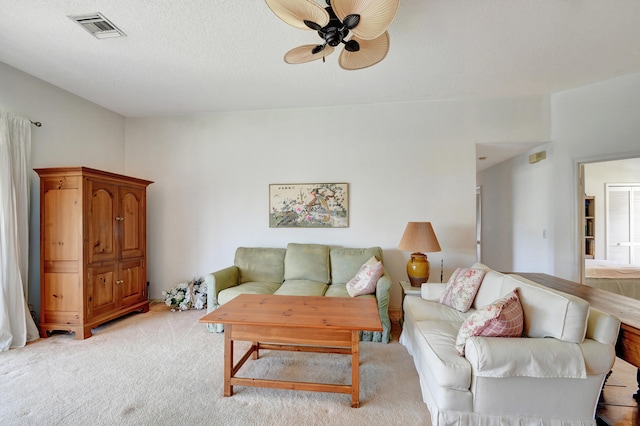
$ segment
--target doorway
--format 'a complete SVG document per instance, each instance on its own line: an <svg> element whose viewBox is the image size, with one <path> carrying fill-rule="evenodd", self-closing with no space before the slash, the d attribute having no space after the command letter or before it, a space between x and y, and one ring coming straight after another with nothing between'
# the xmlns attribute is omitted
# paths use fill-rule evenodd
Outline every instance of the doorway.
<svg viewBox="0 0 640 426"><path fill-rule="evenodd" d="M620 187L621 191L616 191L613 202L621 208L631 202L640 210L640 194L637 199L631 198L629 202L629 193L623 187L640 182L640 156L636 155L627 157L611 159L603 158L578 163L578 202L580 206L577 219L579 242L579 261L580 283L585 283L585 271L586 263L591 256L596 260L609 261L619 257L613 254L617 252L622 253L626 245L617 245L623 240L617 241L625 235L615 236L611 233L623 232L622 234L630 232L629 227L629 216L621 216L622 221L617 221L611 229L612 212L608 211L612 203L608 189ZM586 237L590 232L593 238L591 242L593 249L587 257ZM585 202L587 197L593 198L594 209L587 213ZM640 244L637 249L638 257L635 262L640 264ZM637 234L640 242L640 229L634 228L633 234ZM614 251L610 250L608 239L615 245ZM588 224L588 217L591 217L591 225ZM623 227L625 219L628 223ZM626 227L626 230L618 231Z"/></svg>

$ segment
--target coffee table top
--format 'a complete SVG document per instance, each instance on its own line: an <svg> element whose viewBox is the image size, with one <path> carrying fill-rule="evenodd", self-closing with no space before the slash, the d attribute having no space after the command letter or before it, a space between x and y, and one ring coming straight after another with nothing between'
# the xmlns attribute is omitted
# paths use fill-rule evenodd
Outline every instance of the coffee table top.
<svg viewBox="0 0 640 426"><path fill-rule="evenodd" d="M304 327L324 329L340 329L376 331L382 331L376 300L370 297L354 298L314 296L293 296L244 294L236 297L224 305L202 317L198 322L207 323L238 324L251 325L270 325L280 327Z"/></svg>

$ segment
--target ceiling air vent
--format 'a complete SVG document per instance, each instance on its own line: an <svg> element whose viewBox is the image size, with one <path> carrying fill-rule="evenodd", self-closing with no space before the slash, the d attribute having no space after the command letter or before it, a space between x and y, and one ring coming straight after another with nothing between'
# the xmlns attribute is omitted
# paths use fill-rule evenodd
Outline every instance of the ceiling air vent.
<svg viewBox="0 0 640 426"><path fill-rule="evenodd" d="M76 22L95 37L100 39L104 38L123 37L127 35L119 29L101 14L99 13L94 13L92 14L77 16L69 16L69 18Z"/></svg>
<svg viewBox="0 0 640 426"><path fill-rule="evenodd" d="M529 155L529 164L533 164L543 160L546 159L546 151L542 151L532 154Z"/></svg>

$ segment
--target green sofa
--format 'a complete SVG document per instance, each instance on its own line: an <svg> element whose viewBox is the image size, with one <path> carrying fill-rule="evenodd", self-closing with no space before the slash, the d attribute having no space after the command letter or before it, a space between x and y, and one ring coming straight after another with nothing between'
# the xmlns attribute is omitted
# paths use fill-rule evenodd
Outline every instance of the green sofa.
<svg viewBox="0 0 640 426"><path fill-rule="evenodd" d="M346 288L346 283L356 276L360 268L373 255L382 261L382 251L381 247L361 248L343 248L317 244L303 244L291 243L285 248L273 248L241 247L236 250L234 265L205 276L208 301L207 312L211 312L240 294L263 294L344 297L350 297ZM361 295L356 297L375 297L383 331L363 332L361 338L365 341L389 343L391 326L388 311L391 281L386 271L377 283L375 294ZM223 332L223 324L206 324L211 332Z"/></svg>

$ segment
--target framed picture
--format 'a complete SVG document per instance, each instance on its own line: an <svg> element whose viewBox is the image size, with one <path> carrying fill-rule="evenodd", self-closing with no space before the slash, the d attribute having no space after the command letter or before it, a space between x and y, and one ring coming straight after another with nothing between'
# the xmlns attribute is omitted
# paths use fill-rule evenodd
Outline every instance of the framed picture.
<svg viewBox="0 0 640 426"><path fill-rule="evenodd" d="M348 183L318 183L314 184L269 184L269 226L274 228L293 227L308 227L347 228L349 223L348 196Z"/></svg>

